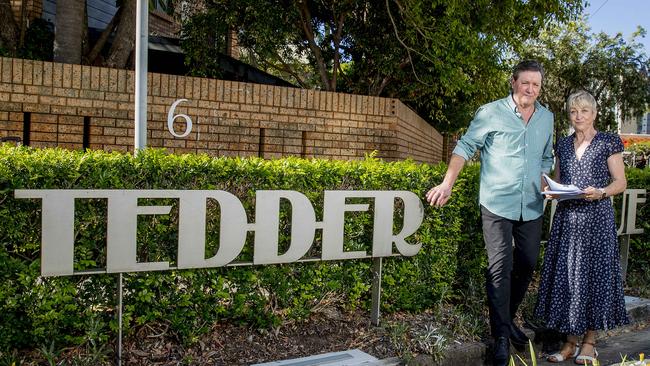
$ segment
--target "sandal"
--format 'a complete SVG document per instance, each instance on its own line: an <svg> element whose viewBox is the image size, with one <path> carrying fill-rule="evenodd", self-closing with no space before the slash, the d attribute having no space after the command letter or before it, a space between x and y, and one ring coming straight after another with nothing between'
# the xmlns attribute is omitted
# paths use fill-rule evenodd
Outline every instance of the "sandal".
<svg viewBox="0 0 650 366"><path fill-rule="evenodd" d="M565 342L565 345L569 344L570 346L574 348L573 352L567 356L564 355L561 350L555 353L550 355L547 357L547 361L553 363L558 363L574 358L579 354L580 348L581 347L578 347L576 343L570 342Z"/></svg>
<svg viewBox="0 0 650 366"><path fill-rule="evenodd" d="M591 342L581 342L584 344L588 344L592 346L593 348L593 356L585 355L579 355L575 358L574 362L579 365L593 365L596 360L598 356L598 352L595 347L595 344Z"/></svg>

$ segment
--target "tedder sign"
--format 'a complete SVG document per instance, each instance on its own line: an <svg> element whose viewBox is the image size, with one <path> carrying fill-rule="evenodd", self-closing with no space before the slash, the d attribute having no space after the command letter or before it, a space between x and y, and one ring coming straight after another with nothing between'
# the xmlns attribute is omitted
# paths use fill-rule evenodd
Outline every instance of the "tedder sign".
<svg viewBox="0 0 650 366"><path fill-rule="evenodd" d="M39 190L15 190L15 198L42 198L42 233L41 272L43 276L73 275L75 199L107 199L107 246L106 273L165 270L171 268L168 262L138 262L136 254L137 223L138 215L162 215L170 213L172 206L145 206L137 204L139 199L165 198L178 199L179 208L177 269L217 267L224 266L235 260L244 247L248 231L254 231L253 264L289 263L300 260L312 246L316 229L322 229L322 260L337 260L369 257L365 251L344 251L344 212L368 211L370 204L346 204L348 198L365 198L374 200L372 257L384 257L393 255L393 243L401 255L412 256L418 253L422 244L410 244L404 239L416 232L423 220L424 208L418 196L408 191L324 191L323 222L317 222L313 206L306 196L296 191L276 190L261 190L256 192L255 223L249 223L243 206L235 195L222 190L87 190L43 189ZM220 209L219 250L210 258L205 258L206 216L208 199L217 201ZM289 248L283 253L279 253L279 223L281 198L291 203L291 238ZM400 233L393 234L395 203L398 198L403 204L403 223Z"/></svg>

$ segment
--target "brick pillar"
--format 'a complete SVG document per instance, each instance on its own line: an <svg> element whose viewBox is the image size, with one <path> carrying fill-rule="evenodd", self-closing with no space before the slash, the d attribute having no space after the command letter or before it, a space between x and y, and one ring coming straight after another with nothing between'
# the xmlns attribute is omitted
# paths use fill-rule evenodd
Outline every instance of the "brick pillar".
<svg viewBox="0 0 650 366"><path fill-rule="evenodd" d="M28 22L28 25L31 20L42 17L43 5L42 0L11 0L12 9L14 13L14 17L17 23L20 24L21 14L24 10L25 18Z"/></svg>
<svg viewBox="0 0 650 366"><path fill-rule="evenodd" d="M459 134L453 134L445 133L443 136L443 150L442 154L443 160L447 163L449 163L452 153L454 149L459 138Z"/></svg>
<svg viewBox="0 0 650 366"><path fill-rule="evenodd" d="M240 59L240 53L238 44L237 31L230 28L227 33L226 40L226 55L236 59Z"/></svg>

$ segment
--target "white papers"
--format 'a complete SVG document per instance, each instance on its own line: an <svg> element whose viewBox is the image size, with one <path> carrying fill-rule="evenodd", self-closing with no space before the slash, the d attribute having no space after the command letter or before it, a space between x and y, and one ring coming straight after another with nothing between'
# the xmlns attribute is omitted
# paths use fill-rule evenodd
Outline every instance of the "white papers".
<svg viewBox="0 0 650 366"><path fill-rule="evenodd" d="M560 200L569 199L575 199L582 198L582 196L585 192L576 186L571 184L567 185L558 183L553 180L547 175L543 173L543 177L547 184L549 189L541 193L548 195L553 195Z"/></svg>

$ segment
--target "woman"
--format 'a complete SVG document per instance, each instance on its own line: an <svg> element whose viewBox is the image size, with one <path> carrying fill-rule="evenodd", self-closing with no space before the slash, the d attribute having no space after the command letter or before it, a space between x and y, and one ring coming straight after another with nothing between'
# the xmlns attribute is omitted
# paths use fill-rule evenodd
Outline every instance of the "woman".
<svg viewBox="0 0 650 366"><path fill-rule="evenodd" d="M552 225L551 234L546 249L535 315L545 320L547 328L555 329L567 335L566 341L561 350L547 358L551 362L559 362L575 357L575 364L592 364L597 355L595 344L597 330L609 329L628 323L625 307L614 213L610 197L625 191L626 181L622 156L623 144L618 135L598 131L593 127L597 112L595 99L588 92L580 91L568 97L567 104L571 122L575 131L572 135L559 139L556 148L555 180L563 184L572 184L583 189L584 194L577 199L563 200L558 204Z"/></svg>

